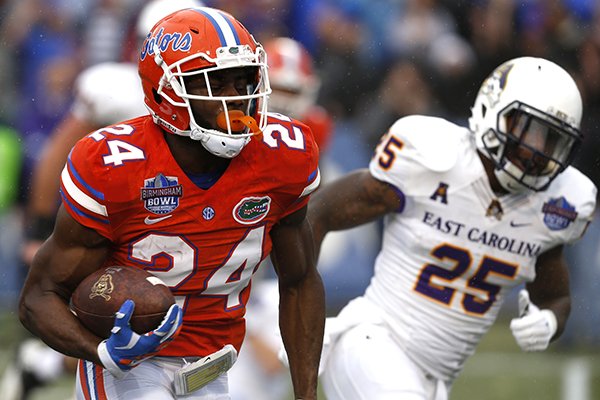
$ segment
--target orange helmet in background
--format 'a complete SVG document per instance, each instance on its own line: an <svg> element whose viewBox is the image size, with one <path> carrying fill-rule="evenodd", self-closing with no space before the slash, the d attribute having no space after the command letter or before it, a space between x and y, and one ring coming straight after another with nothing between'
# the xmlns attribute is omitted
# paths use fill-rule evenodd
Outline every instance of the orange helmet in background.
<svg viewBox="0 0 600 400"><path fill-rule="evenodd" d="M309 52L298 42L290 38L280 37L267 41L265 45L269 69L269 79L273 93L269 96L269 112L274 112L286 115L301 121L310 127L317 143L322 151L327 147L333 132L333 123L327 111L316 104L320 83L320 79L315 71L313 60Z"/></svg>
<svg viewBox="0 0 600 400"><path fill-rule="evenodd" d="M284 114L296 119L302 120L309 108L315 104L320 84L320 78L315 74L312 57L300 43L290 38L279 37L265 43L265 50L268 56L269 78L273 92L270 97L270 104L269 111Z"/></svg>

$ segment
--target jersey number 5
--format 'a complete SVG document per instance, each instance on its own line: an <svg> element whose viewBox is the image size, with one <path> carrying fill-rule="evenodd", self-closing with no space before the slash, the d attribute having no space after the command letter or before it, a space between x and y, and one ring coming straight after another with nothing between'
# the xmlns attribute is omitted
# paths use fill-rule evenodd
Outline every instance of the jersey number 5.
<svg viewBox="0 0 600 400"><path fill-rule="evenodd" d="M401 150L404 145L402 141L390 134L389 133L380 146L384 146L382 147L381 154L378 158L378 162L382 169L387 170L391 167L394 162L396 158L395 150Z"/></svg>

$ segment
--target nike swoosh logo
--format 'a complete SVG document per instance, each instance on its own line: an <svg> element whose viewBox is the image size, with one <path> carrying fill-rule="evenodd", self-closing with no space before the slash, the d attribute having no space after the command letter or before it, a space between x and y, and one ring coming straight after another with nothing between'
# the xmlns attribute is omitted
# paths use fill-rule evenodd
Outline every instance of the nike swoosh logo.
<svg viewBox="0 0 600 400"><path fill-rule="evenodd" d="M511 221L510 224L511 227L515 227L515 228L527 226L531 225L531 223L517 223L513 221Z"/></svg>
<svg viewBox="0 0 600 400"><path fill-rule="evenodd" d="M166 216L155 218L151 218L148 216L144 219L144 223L148 225L156 224L157 223L172 217L172 215L168 215Z"/></svg>

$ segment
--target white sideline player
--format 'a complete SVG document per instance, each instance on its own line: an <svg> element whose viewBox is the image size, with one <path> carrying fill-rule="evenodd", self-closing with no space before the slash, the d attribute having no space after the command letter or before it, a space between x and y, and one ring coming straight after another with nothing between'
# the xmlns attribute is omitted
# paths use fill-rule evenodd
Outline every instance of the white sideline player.
<svg viewBox="0 0 600 400"><path fill-rule="evenodd" d="M582 101L574 80L560 67L545 59L525 57L508 61L497 68L483 84L473 106L469 130L439 118L416 116L399 119L382 139L367 170L358 171L320 189L311 200L310 217L317 243L331 230L347 229L385 215L384 237L372 280L364 295L351 301L336 318L328 319L322 363L321 382L328 400L366 399L441 400L449 398L450 388L480 340L492 325L509 290L525 282L527 288L519 294L521 314L509 324L518 345L525 351L542 351L562 333L570 310L568 270L562 254L564 244L581 238L595 208L596 188L590 180L570 165L574 149L581 140Z"/></svg>
<svg viewBox="0 0 600 400"><path fill-rule="evenodd" d="M37 250L53 230L56 211L59 201L59 190L60 174L71 147L83 136L98 128L149 113L144 104L144 97L136 63L127 61L96 64L81 72L76 81L74 89L75 98L70 111L54 130L34 171L27 212L26 237L23 252L24 261L29 264ZM6 400L26 398L34 387L50 383L61 376L64 371L75 371L76 360L68 358L48 347L38 339L31 338L24 341L20 346L16 366L8 366L5 375L0 383L0 391ZM171 13L181 9L204 6L200 0L151 0L141 10L136 22L135 30L140 45L156 22ZM137 58L137 49L132 60Z"/></svg>

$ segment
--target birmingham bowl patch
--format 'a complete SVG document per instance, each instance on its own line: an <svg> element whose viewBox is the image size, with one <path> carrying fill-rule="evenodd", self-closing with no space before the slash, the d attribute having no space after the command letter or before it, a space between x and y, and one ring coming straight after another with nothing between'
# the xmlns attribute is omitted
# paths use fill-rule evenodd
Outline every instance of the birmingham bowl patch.
<svg viewBox="0 0 600 400"><path fill-rule="evenodd" d="M179 203L179 199L183 194L183 190L182 185L178 184L178 177L166 176L159 172L156 177L147 179L144 180L144 186L141 190L141 198L144 202L145 208L152 213L161 215L170 213L178 207Z"/></svg>
<svg viewBox="0 0 600 400"><path fill-rule="evenodd" d="M233 216L236 221L242 224L253 224L263 219L269 213L271 200L269 196L262 197L250 197L244 198L233 208Z"/></svg>
<svg viewBox="0 0 600 400"><path fill-rule="evenodd" d="M578 214L575 210L575 207L570 204L563 196L559 198L551 199L543 205L542 211L544 214L544 222L547 227L552 230L562 230L567 228L571 222L575 220Z"/></svg>

